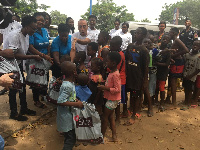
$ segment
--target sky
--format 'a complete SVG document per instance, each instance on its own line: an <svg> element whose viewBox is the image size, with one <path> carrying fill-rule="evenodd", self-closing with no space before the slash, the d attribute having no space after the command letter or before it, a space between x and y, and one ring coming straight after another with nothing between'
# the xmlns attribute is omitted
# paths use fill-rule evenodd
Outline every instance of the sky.
<svg viewBox="0 0 200 150"><path fill-rule="evenodd" d="M156 23L159 22L154 19L159 18L159 16L162 10L162 5L163 7L166 2L168 4L175 3L182 0L113 0L113 2L119 6L125 5L128 11L128 13L133 13L135 17L134 16L135 20L141 20L147 18L153 23ZM44 4L49 6L52 8L47 9L48 14L49 13L53 10L57 10L60 11L61 14L66 14L68 17L72 17L74 19L75 25L76 30L77 28L77 24L79 19L81 19L81 15L83 15L87 10L90 6L90 0L37 0L37 3L40 4ZM92 0L92 4L95 5L97 2L97 0Z"/></svg>

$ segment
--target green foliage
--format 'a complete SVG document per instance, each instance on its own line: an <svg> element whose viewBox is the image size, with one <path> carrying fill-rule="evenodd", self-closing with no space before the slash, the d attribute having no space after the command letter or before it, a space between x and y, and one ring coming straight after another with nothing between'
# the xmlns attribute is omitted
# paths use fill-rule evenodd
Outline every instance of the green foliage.
<svg viewBox="0 0 200 150"><path fill-rule="evenodd" d="M108 31L114 28L114 21L117 19L115 18L120 19L121 22L128 21L134 21L134 15L131 13L127 13L128 9L127 11L126 6L118 6L112 1L114 0L98 0L97 4L93 5L92 8L92 14L98 17L96 28L101 30L102 31ZM80 16L84 19L88 20L88 18L90 13L90 9L89 7L87 11L84 15Z"/></svg>
<svg viewBox="0 0 200 150"><path fill-rule="evenodd" d="M54 25L59 25L61 23L65 23L67 16L68 15L62 14L58 11L56 9L55 11L51 11L50 13L51 19L51 24ZM57 30L50 30L50 34L52 37L56 37L58 35Z"/></svg>
<svg viewBox="0 0 200 150"><path fill-rule="evenodd" d="M173 13L175 8L179 8L179 24L184 24L186 17L190 18L191 22L192 20L192 25L196 27L200 28L200 22L199 18L200 10L200 0L185 0L172 4L168 4L170 5L165 4L163 7L164 10L161 13L159 20L167 21L171 23L173 23Z"/></svg>
<svg viewBox="0 0 200 150"><path fill-rule="evenodd" d="M139 22L146 22L151 23L151 21L147 18L143 19Z"/></svg>
<svg viewBox="0 0 200 150"><path fill-rule="evenodd" d="M18 14L21 18L25 16L26 15L33 15L39 8L42 11L46 11L48 7L49 8L51 7L43 4L39 5L38 5L36 0L17 0L14 7L10 9L15 13Z"/></svg>

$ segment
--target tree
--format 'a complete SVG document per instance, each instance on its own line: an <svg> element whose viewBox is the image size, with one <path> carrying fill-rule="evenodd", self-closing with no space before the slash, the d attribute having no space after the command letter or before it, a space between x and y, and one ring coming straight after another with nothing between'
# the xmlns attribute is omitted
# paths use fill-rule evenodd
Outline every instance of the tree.
<svg viewBox="0 0 200 150"><path fill-rule="evenodd" d="M147 18L143 19L139 22L146 22L151 23L151 21Z"/></svg>
<svg viewBox="0 0 200 150"><path fill-rule="evenodd" d="M26 15L33 15L39 8L42 11L46 11L48 7L49 8L51 7L44 4L38 5L37 1L35 0L17 0L13 8L11 8L11 11L17 14L21 17L24 17Z"/></svg>
<svg viewBox="0 0 200 150"><path fill-rule="evenodd" d="M111 30L114 26L114 22L117 17L118 20L119 18L121 22L128 21L134 21L134 15L131 13L127 13L128 10L127 10L125 5L121 6L117 6L113 1L114 0L98 0L96 4L92 6L92 14L96 16L97 16L98 20L97 21L97 29L99 29L102 31L107 31ZM89 7L87 11L84 15L80 16L84 19L88 20L90 8Z"/></svg>
<svg viewBox="0 0 200 150"><path fill-rule="evenodd" d="M178 21L179 19L179 24L184 24L186 18L188 17L192 21L192 25L196 27L200 28L200 22L199 18L200 10L200 0L185 0L172 4L168 4L170 5L165 4L163 7L164 10L162 11L160 17L159 15L159 20L167 21L171 23L173 23L173 13L175 8L179 8L179 16Z"/></svg>
<svg viewBox="0 0 200 150"><path fill-rule="evenodd" d="M50 12L51 20L51 24L54 25L59 25L61 23L65 23L65 21L67 17L67 15L63 14L62 15L59 11L55 10L56 11L52 11ZM50 30L50 34L51 36L56 37L58 35L57 30Z"/></svg>

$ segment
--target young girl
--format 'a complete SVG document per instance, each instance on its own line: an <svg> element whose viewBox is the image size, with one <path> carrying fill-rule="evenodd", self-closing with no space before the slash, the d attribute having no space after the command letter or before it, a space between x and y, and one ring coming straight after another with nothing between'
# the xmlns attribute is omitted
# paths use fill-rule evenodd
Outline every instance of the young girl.
<svg viewBox="0 0 200 150"><path fill-rule="evenodd" d="M107 32L103 31L101 31L98 37L98 43L102 48L99 49L98 54L98 59L99 57L102 61L103 60L102 53L105 49L106 51L109 50L109 43L108 45L109 38L109 34Z"/></svg>
<svg viewBox="0 0 200 150"><path fill-rule="evenodd" d="M117 140L116 129L115 122L114 111L116 108L121 99L121 80L119 72L117 68L117 66L120 62L121 61L121 57L119 53L117 52L110 52L108 55L107 63L107 67L111 70L106 81L105 86L104 85L100 85L97 87L101 90L104 90L104 98L108 99L107 100L104 110L102 126L102 132L104 139L105 137L105 133L107 128L108 122L109 120L112 132L112 136L113 142L116 142Z"/></svg>
<svg viewBox="0 0 200 150"><path fill-rule="evenodd" d="M103 93L99 90L98 90L97 86L102 84L103 80L103 78L101 74L101 71L103 67L103 63L101 59L99 58L94 58L93 60L92 58L91 65L91 69L93 73L93 76L92 74L91 79L89 83L89 87L92 93L92 94L88 102L94 104L97 110L97 111L101 117L102 113L103 99Z"/></svg>
<svg viewBox="0 0 200 150"><path fill-rule="evenodd" d="M84 62L86 58L86 52L84 51L79 51L81 52L76 53L74 60L75 64L76 62L77 68L77 74L82 73L88 73L88 70L85 65Z"/></svg>
<svg viewBox="0 0 200 150"><path fill-rule="evenodd" d="M89 78L90 79L93 73L91 70L91 60L94 58L96 58L96 54L98 50L98 44L94 42L92 42L88 44L87 49L87 55L91 57L87 65L88 70Z"/></svg>

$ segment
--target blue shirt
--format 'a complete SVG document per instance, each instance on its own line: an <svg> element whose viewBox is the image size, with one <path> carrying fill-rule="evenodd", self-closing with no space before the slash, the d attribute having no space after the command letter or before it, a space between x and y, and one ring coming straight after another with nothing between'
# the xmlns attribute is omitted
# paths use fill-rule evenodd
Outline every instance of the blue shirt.
<svg viewBox="0 0 200 150"><path fill-rule="evenodd" d="M49 39L48 33L46 29L45 28L41 28L41 30L42 34L41 34L37 31L31 36L29 38L29 44L34 46L34 48L38 50L40 52L44 54L47 54L48 53Z"/></svg>
<svg viewBox="0 0 200 150"><path fill-rule="evenodd" d="M71 47L71 35L68 35L68 39L67 44L66 46L65 43L63 43L60 39L58 35L53 41L51 47L51 53L54 52L59 52L59 55L66 55L66 54L70 55Z"/></svg>
<svg viewBox="0 0 200 150"><path fill-rule="evenodd" d="M67 132L73 129L74 127L73 120L73 116L71 112L71 107L69 106L59 106L58 104L57 109L57 127L58 131L63 132ZM57 103L63 103L69 101L75 101L76 97L75 86L74 84L68 81L63 81L63 82L60 89L59 96Z"/></svg>
<svg viewBox="0 0 200 150"><path fill-rule="evenodd" d="M79 85L75 87L76 93L76 95L77 99L78 99L83 102L83 101L87 102L90 97L92 93L88 87L86 86L88 85L82 86Z"/></svg>

